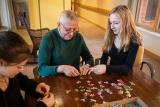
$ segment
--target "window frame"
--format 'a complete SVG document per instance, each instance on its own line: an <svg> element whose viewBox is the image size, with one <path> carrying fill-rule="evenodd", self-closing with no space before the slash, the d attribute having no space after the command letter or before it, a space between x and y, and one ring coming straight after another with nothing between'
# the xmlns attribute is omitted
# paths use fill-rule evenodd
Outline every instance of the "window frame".
<svg viewBox="0 0 160 107"><path fill-rule="evenodd" d="M159 26L160 22L160 1L158 0L157 11L156 12L155 19L152 26L146 24L142 22L139 22L138 18L139 20L140 10L141 12L140 8L141 10L141 4L142 0L138 0L137 3L136 17L135 18L136 25L147 29L155 32L160 32L160 28L158 28L160 25Z"/></svg>

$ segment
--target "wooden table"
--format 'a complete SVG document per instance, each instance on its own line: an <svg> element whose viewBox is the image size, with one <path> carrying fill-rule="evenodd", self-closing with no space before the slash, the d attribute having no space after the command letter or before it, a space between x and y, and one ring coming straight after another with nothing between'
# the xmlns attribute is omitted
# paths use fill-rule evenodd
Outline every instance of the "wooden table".
<svg viewBox="0 0 160 107"><path fill-rule="evenodd" d="M95 84L99 85L98 82L100 81L105 82L103 81L107 81L110 83L116 83L118 79L122 79L123 80L125 84L129 84L129 81L131 81L136 84L134 85L136 86L130 86L134 89L131 92L132 97L139 97L150 107L160 107L160 85L142 72L134 71L134 72L126 76L111 74L113 75L98 75L90 74L92 75L83 76L75 78L70 78L63 75L59 75L55 77L50 77L37 79L36 81L42 82L42 81L46 83L51 86L51 92L53 92L55 96L56 103L61 107L91 107L94 103L89 100L91 99L88 99L84 102L80 100L83 98L84 98L84 91L82 90L80 91L79 87L84 86L88 87L87 86L87 82L88 80ZM118 100L122 99L126 97L125 92L123 95L119 94L118 95L118 90L109 84L104 86L106 87L104 88L110 88L108 89L112 90L113 94L109 94L105 93L101 95L103 96L103 100L102 99L101 100L97 94L97 91L93 91L92 93L96 95L92 98L97 100L97 103L102 103L102 100L110 102L111 101ZM27 95L26 99L27 107L33 107L35 103L35 99ZM76 82L80 80L82 82L78 84ZM78 88L79 92L76 91Z"/></svg>

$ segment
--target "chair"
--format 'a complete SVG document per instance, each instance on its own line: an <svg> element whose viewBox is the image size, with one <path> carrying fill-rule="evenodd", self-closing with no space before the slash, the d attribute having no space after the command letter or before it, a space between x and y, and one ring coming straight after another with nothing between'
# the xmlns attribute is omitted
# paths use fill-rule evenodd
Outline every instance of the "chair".
<svg viewBox="0 0 160 107"><path fill-rule="evenodd" d="M25 13L24 15L21 11L19 14L19 17L22 23L24 24L29 35L33 44L33 48L31 53L31 57L28 63L37 63L37 54L41 40L43 35L49 31L49 28L35 29L30 29L29 22L28 24L26 20Z"/></svg>
<svg viewBox="0 0 160 107"><path fill-rule="evenodd" d="M144 47L143 46L139 46L136 57L133 67L133 68L137 68L141 70L139 71L143 71L144 64L145 65L147 65L149 67L150 73L151 78L153 78L155 73L155 70L152 64L146 61L143 61L144 49ZM95 61L95 65L101 64L100 63L100 58L96 58Z"/></svg>
<svg viewBox="0 0 160 107"><path fill-rule="evenodd" d="M155 70L152 64L149 62L143 60L144 51L144 47L143 46L139 46L139 47L136 57L135 61L133 66L136 67L138 67L142 72L143 70L144 65L147 65L149 67L150 73L151 78L153 78L155 73Z"/></svg>
<svg viewBox="0 0 160 107"><path fill-rule="evenodd" d="M40 78L41 77L38 73L38 66L37 66L33 68L33 72L34 78Z"/></svg>

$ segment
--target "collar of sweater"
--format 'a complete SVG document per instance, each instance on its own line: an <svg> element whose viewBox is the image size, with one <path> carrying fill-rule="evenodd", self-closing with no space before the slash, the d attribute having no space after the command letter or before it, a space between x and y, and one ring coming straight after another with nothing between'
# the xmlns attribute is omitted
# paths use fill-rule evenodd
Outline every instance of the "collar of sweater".
<svg viewBox="0 0 160 107"><path fill-rule="evenodd" d="M120 49L120 48L122 44L122 39L120 35L117 35L115 38L114 43L117 48Z"/></svg>

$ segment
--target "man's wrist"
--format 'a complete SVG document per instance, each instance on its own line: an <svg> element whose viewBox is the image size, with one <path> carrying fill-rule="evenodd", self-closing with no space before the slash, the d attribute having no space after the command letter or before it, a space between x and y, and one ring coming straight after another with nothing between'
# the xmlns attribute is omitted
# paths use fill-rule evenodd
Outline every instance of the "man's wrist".
<svg viewBox="0 0 160 107"><path fill-rule="evenodd" d="M63 71L63 65L59 65L57 68L57 73L62 73Z"/></svg>

